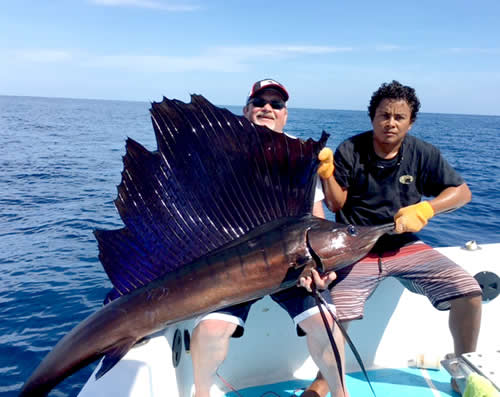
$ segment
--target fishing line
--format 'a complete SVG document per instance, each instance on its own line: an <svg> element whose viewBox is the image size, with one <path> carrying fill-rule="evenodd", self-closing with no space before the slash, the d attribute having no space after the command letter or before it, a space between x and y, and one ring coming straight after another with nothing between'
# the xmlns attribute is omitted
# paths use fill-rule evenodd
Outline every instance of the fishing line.
<svg viewBox="0 0 500 397"><path fill-rule="evenodd" d="M227 381L216 371L216 374L219 379L223 382L225 386L229 388L229 389L239 397L243 397L235 388L234 386L233 386ZM282 397L277 393L276 393L273 391L267 391L263 393L260 397L262 397L268 394L274 395L278 397Z"/></svg>
<svg viewBox="0 0 500 397"><path fill-rule="evenodd" d="M328 304L320 294L313 282L312 288L316 302L320 311L326 330L334 351L335 356L337 360L339 372L343 388L345 395L345 391L340 362L337 358L338 353L338 349L333 338L333 335L322 309L321 304L323 304L339 328L342 334L347 342L359 365L371 390L374 397L376 397L376 395L368 376L367 372L365 368L360 355L351 339L348 335L347 332L335 315L330 309Z"/></svg>
<svg viewBox="0 0 500 397"><path fill-rule="evenodd" d="M337 365L338 372L342 387L344 396L346 393L344 381L342 365L342 361L340 355L340 353L334 339L332 332L325 314L322 307L322 303L320 300L321 297L314 283L312 285L312 289L316 303L318 307L329 339L331 344ZM329 306L323 301L328 309ZM329 309L330 313L331 315L331 311Z"/></svg>

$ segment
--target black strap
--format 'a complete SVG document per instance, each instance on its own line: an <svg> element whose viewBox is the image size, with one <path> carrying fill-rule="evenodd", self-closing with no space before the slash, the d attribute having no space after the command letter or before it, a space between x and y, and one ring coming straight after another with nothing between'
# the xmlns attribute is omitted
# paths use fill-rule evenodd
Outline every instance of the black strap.
<svg viewBox="0 0 500 397"><path fill-rule="evenodd" d="M313 284L312 288L316 302L318 307L324 324L326 329L327 334L331 344L336 361L338 370L338 373L342 387L344 396L345 396L345 388L344 379L343 375L342 362L338 348L333 337L332 330L331 330L325 314L323 310L322 305L320 300L321 296ZM328 310L328 306L326 306Z"/></svg>
<svg viewBox="0 0 500 397"><path fill-rule="evenodd" d="M338 320L335 314L330 309L327 303L313 284L312 290L321 315L335 356L343 390L345 396L345 388L342 373L342 369L339 351L334 340L332 332L326 319L326 317L322 309L322 304L324 305L339 328L342 334L347 342L357 361L366 379L374 397L377 397L368 376L360 355L351 339L348 335L346 330Z"/></svg>

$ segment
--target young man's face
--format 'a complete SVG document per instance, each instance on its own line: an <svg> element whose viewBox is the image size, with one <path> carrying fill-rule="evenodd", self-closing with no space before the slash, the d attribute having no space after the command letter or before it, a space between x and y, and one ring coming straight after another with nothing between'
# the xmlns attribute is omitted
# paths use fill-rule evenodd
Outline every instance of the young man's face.
<svg viewBox="0 0 500 397"><path fill-rule="evenodd" d="M272 103L279 104L277 103L285 104L281 95L276 90L263 90L242 109L245 117L252 122L258 125L265 126L277 132L283 132L283 130L287 120L287 110L286 106L280 109L276 109L272 107ZM260 99L264 100L266 104L259 104Z"/></svg>
<svg viewBox="0 0 500 397"><path fill-rule="evenodd" d="M372 123L374 134L374 143L376 148L387 147L399 148L399 147L407 133L412 128L411 115L411 110L407 102L403 100L384 99L377 108Z"/></svg>

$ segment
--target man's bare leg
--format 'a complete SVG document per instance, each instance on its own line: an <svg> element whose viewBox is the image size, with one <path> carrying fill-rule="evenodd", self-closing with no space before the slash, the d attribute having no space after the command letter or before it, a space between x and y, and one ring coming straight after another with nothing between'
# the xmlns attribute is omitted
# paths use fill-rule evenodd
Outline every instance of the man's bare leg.
<svg viewBox="0 0 500 397"><path fill-rule="evenodd" d="M329 391L328 383L321 373L322 372L318 372L316 377L312 384L302 393L301 397L325 397Z"/></svg>
<svg viewBox="0 0 500 397"><path fill-rule="evenodd" d="M319 370L315 379L311 385L305 390L301 397L325 397L329 391L328 382ZM338 347L342 362L343 373L344 383L345 385L345 341L342 335L339 332L339 336L335 338ZM350 322L346 321L347 322L342 322L343 327L347 330ZM346 388L345 397L348 397L349 395ZM339 396L343 397L342 393L340 392ZM335 397L335 393L331 396Z"/></svg>
<svg viewBox="0 0 500 397"><path fill-rule="evenodd" d="M195 397L209 397L210 389L214 383L216 371L226 357L228 351L230 338L238 325L221 320L206 319L200 322L194 330L192 335L191 350L195 388Z"/></svg>
<svg viewBox="0 0 500 397"><path fill-rule="evenodd" d="M325 331L323 323L319 314L318 314L307 319L300 323L301 328L307 333L307 342L311 356L320 370L317 377L313 383L302 395L304 397L324 397L332 389L331 397L348 397L347 388L344 393L338 374L337 364L327 335ZM342 363L345 363L344 344L344 339L338 327L334 327L333 335L340 353Z"/></svg>
<svg viewBox="0 0 500 397"><path fill-rule="evenodd" d="M482 306L482 300L481 296L475 296L473 297L465 297L452 300L449 315L449 327L453 338L454 346L454 353L457 358L464 353L475 352L480 329ZM451 384L455 392L459 392L459 388L453 378Z"/></svg>
<svg viewBox="0 0 500 397"><path fill-rule="evenodd" d="M454 343L454 351L457 357L458 356L464 353L475 352L480 329L482 306L482 300L481 296L475 296L473 297L465 297L453 300L449 303L451 303L449 318L449 325Z"/></svg>

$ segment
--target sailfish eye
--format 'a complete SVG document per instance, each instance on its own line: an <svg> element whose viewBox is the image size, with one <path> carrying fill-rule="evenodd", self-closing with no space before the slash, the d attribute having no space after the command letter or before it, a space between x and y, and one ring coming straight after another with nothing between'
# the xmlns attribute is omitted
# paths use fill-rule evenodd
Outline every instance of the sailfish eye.
<svg viewBox="0 0 500 397"><path fill-rule="evenodd" d="M355 236L359 233L358 232L356 227L352 225L348 225L347 228L347 233L351 236Z"/></svg>

